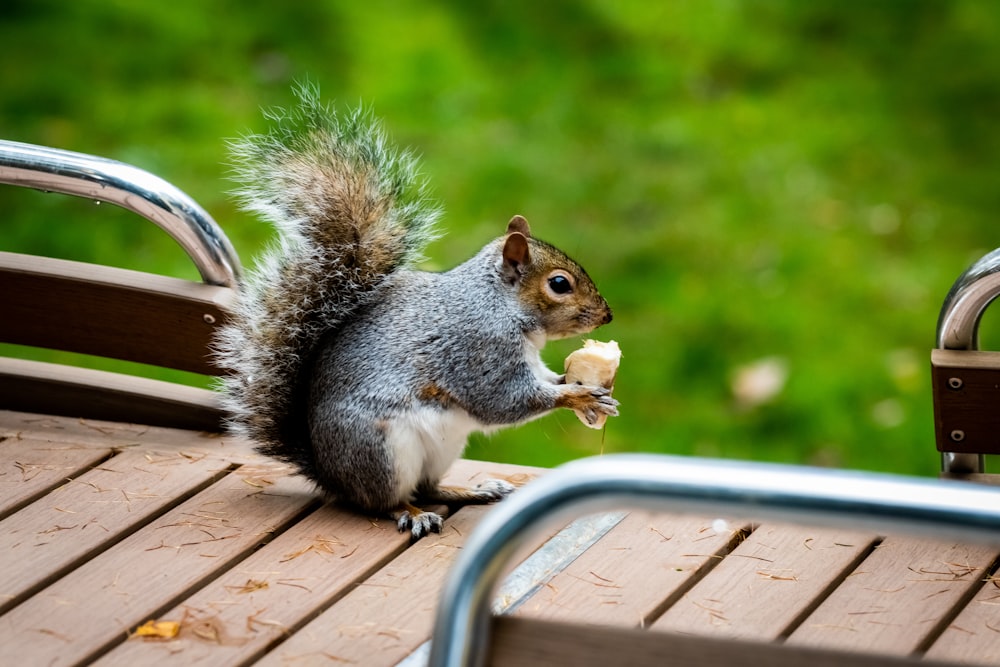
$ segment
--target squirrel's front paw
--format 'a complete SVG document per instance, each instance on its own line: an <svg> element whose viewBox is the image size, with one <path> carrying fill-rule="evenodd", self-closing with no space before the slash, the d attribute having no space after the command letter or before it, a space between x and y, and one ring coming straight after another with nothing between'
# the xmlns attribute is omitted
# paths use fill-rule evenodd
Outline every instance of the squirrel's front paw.
<svg viewBox="0 0 1000 667"><path fill-rule="evenodd" d="M617 416L619 402L610 395L610 390L602 386L570 385L564 385L564 389L556 403L556 407L564 407L575 411L584 416L589 425L593 425L597 423L601 416Z"/></svg>
<svg viewBox="0 0 1000 667"><path fill-rule="evenodd" d="M397 523L398 532L410 532L412 540L416 541L430 533L440 533L443 525L443 518L435 512L424 511L412 506L406 506L392 514Z"/></svg>

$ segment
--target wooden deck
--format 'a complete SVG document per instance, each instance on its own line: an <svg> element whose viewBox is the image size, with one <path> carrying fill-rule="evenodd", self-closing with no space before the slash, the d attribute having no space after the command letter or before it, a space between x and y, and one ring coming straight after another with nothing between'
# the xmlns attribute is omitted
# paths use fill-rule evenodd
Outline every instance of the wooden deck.
<svg viewBox="0 0 1000 667"><path fill-rule="evenodd" d="M6 657L27 665L263 664L419 664L429 638L441 584L459 548L489 507L466 507L449 516L442 533L412 544L389 523L318 503L307 484L235 440L193 432L0 411L0 569L0 642ZM747 645L781 645L786 664L796 664L796 651L814 648L859 651L858 664L896 664L892 657L987 665L1000 663L1000 582L993 577L1000 549L863 532L753 522L751 517L702 517L632 512L589 518L558 534L505 584L496 604L507 613L496 629L501 638L517 632L518 641L498 644L493 657L497 664L520 664L546 654L540 646L570 637L550 650L567 657L603 642L608 628L643 628L636 641L675 637L707 638L700 650L720 652ZM453 484L496 475L522 484L542 470L461 460L449 474ZM139 628L158 630L173 637L142 637ZM581 633L572 629L580 623L604 626ZM681 664L684 644L673 654ZM523 638L535 632L535 646Z"/></svg>

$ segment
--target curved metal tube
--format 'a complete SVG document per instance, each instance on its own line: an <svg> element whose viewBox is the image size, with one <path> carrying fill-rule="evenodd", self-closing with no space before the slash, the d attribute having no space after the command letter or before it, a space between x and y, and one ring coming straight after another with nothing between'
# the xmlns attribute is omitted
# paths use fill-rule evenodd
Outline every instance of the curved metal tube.
<svg viewBox="0 0 1000 667"><path fill-rule="evenodd" d="M975 350L979 349L978 328L983 314L992 301L1000 294L1000 248L981 258L960 275L947 294L940 312L937 327L936 344L939 349L964 350ZM951 452L942 452L942 468L944 472L959 474L978 473L984 471L984 460L982 454Z"/></svg>
<svg viewBox="0 0 1000 667"><path fill-rule="evenodd" d="M930 530L937 537L953 535L1000 544L1000 490L966 483L765 464L646 455L614 455L581 460L561 466L523 488L489 512L468 539L445 584L437 614L429 664L433 667L454 667L483 664L488 651L491 600L506 563L519 548L548 525L586 513L630 506L688 511L714 511L816 524L863 526L883 531Z"/></svg>
<svg viewBox="0 0 1000 667"><path fill-rule="evenodd" d="M195 263L204 282L213 285L236 287L242 271L238 258L228 239L209 214L184 193L166 181L141 169L115 160L57 149L10 141L0 141L0 182L48 191L74 195L117 205L134 212L153 222L175 239Z"/></svg>
<svg viewBox="0 0 1000 667"><path fill-rule="evenodd" d="M962 274L953 285L946 297L939 315L937 330L937 347L941 349L964 350L978 350L978 326L983 313L987 307L1000 293L1000 248L981 258Z"/></svg>

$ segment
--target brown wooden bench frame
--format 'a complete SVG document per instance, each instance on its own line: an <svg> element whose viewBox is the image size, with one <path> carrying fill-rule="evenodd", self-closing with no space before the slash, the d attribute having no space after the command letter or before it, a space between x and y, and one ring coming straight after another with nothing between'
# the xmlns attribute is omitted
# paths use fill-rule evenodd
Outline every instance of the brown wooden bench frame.
<svg viewBox="0 0 1000 667"><path fill-rule="evenodd" d="M47 258L0 252L0 312L4 312L4 323L0 330L3 342L35 346L113 358L210 375L219 373L209 353L214 329L223 321L234 292L227 288L121 269ZM206 389L83 368L8 358L0 360L0 404L13 410L215 431L221 429L221 414L214 393Z"/></svg>
<svg viewBox="0 0 1000 667"><path fill-rule="evenodd" d="M221 372L212 359L211 344L215 329L224 322L240 275L239 261L227 238L208 214L183 193L161 179L125 163L50 148L0 141L0 182L81 196L122 206L159 225L184 248L204 277L202 283L118 268L0 251L0 342L81 353L209 375ZM122 374L16 359L0 359L0 405L13 410L214 431L222 429L222 414L213 391Z"/></svg>

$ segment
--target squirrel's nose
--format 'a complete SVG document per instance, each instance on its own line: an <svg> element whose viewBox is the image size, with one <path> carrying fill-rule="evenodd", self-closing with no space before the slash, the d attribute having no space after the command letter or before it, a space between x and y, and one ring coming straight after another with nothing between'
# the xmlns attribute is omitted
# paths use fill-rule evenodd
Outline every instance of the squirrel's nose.
<svg viewBox="0 0 1000 667"><path fill-rule="evenodd" d="M613 318L613 313L610 307L607 306L605 316L603 320L602 324L607 324L611 322Z"/></svg>

